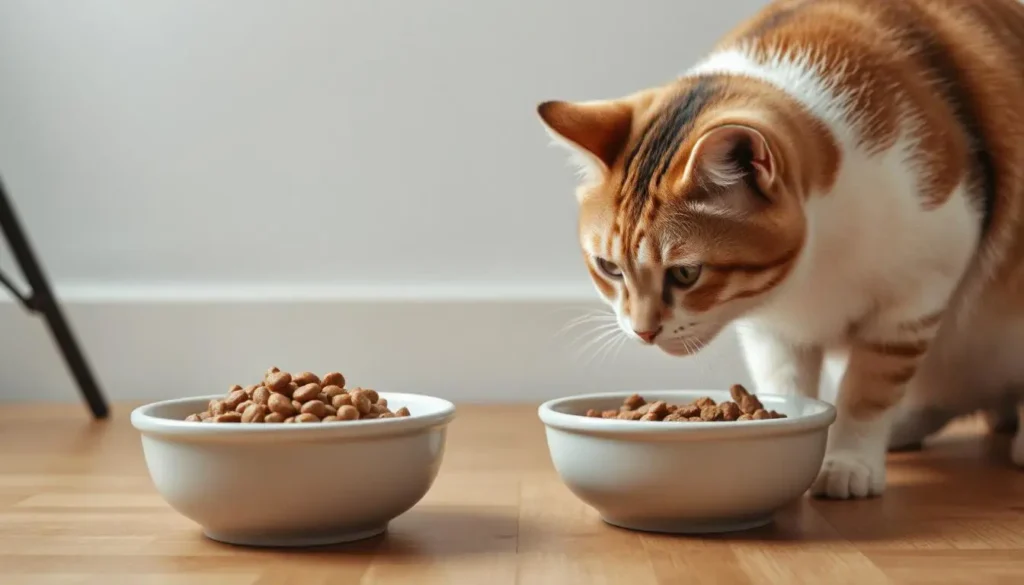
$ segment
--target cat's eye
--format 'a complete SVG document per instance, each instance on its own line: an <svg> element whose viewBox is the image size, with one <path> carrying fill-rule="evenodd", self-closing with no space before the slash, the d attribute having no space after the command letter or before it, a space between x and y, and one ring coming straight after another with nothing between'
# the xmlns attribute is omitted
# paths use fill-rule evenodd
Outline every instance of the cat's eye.
<svg viewBox="0 0 1024 585"><path fill-rule="evenodd" d="M691 265L689 266L677 266L669 268L666 274L670 284L682 288L688 288L694 285L697 281L701 272L701 265Z"/></svg>
<svg viewBox="0 0 1024 585"><path fill-rule="evenodd" d="M595 258L595 262L600 271L609 278L616 280L621 279L623 275L621 268L616 264L602 258Z"/></svg>

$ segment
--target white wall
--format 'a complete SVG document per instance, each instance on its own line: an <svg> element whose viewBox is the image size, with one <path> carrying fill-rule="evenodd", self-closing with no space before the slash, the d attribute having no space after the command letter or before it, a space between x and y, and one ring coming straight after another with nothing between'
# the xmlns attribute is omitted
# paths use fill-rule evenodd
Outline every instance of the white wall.
<svg viewBox="0 0 1024 585"><path fill-rule="evenodd" d="M131 398L171 395L220 387L270 360L284 367L348 368L374 376L366 384L426 387L459 400L535 399L587 387L720 384L743 377L730 339L710 356L674 361L636 347L591 367L568 359L570 339L551 340L572 313L561 309L595 299L578 257L572 175L561 152L551 149L533 113L536 102L549 98L581 99L616 95L664 81L696 59L732 24L753 12L764 1L604 0L300 0L0 0L0 171L110 395ZM0 397L66 399L74 394L38 322L0 303ZM14 272L6 247L0 247L0 268ZM284 328L284 333L259 325L264 319Z"/></svg>

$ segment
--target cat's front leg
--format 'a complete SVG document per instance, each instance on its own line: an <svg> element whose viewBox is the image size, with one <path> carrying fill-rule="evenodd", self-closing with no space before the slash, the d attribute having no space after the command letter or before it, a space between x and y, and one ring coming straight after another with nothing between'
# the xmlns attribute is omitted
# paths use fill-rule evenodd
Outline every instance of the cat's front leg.
<svg viewBox="0 0 1024 585"><path fill-rule="evenodd" d="M818 394L823 358L822 347L793 344L767 329L744 323L738 330L739 337L749 372L753 379L757 393L780 395L797 395L816 398Z"/></svg>
<svg viewBox="0 0 1024 585"><path fill-rule="evenodd" d="M885 462L891 428L897 407L929 346L931 339L912 329L913 321L867 332L851 342L849 362L840 384L836 402L837 418L829 433L828 444L822 469L811 490L815 495L838 499L859 498L882 495L886 484Z"/></svg>

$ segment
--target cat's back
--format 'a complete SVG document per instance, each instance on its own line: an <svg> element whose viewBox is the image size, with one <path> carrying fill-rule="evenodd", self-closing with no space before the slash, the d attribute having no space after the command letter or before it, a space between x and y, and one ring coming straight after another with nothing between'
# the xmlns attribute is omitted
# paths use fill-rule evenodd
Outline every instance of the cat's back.
<svg viewBox="0 0 1024 585"><path fill-rule="evenodd" d="M790 72L778 78L826 119L844 136L846 145L869 155L897 148L909 149L907 161L918 171L917 194L924 208L940 206L964 188L980 211L987 266L984 271L994 285L1024 309L1024 113L1024 4L1019 0L778 0L726 36L714 52L720 54L739 51L765 68L813 70L819 87ZM817 103L816 92L827 88L828 103Z"/></svg>

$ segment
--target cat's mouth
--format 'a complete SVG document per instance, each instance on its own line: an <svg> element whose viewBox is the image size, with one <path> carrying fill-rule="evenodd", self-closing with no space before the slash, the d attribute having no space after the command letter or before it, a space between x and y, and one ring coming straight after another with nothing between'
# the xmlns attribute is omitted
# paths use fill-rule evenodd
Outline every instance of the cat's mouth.
<svg viewBox="0 0 1024 585"><path fill-rule="evenodd" d="M695 336L679 337L662 341L657 344L662 351L670 355L678 357L683 357L693 355L701 351L706 345L705 340Z"/></svg>
<svg viewBox="0 0 1024 585"><path fill-rule="evenodd" d="M719 325L712 323L705 323L698 327L691 327L685 334L668 337L656 340L656 345L666 354L679 357L691 356L700 352L715 339L722 329Z"/></svg>

